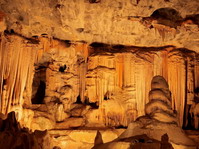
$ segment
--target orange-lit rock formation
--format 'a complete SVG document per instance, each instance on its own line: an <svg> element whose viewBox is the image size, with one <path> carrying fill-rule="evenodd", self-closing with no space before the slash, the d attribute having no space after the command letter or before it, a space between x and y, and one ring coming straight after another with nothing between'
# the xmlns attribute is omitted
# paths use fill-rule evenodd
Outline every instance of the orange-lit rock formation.
<svg viewBox="0 0 199 149"><path fill-rule="evenodd" d="M48 149L52 147L51 145L50 138L50 137L47 131L36 131L32 132L27 128L21 128L20 124L17 121L15 116L15 112L10 112L7 117L2 117L1 115L0 122L0 140L1 138L0 144L0 148L3 149L14 149L18 148L23 149Z"/></svg>
<svg viewBox="0 0 199 149"><path fill-rule="evenodd" d="M177 119L175 114L172 110L170 100L171 102L171 95L168 84L164 78L160 76L156 76L152 78L151 86L151 90L149 94L149 99L150 99L149 103L146 104L145 111L145 115L137 118L134 122L130 123L127 129L115 140L114 141L103 144L103 142L98 142L93 148L93 149L102 148L128 148L132 146L132 141L135 139L132 137L138 136L144 134L151 138L161 141L162 137L166 134L168 134L169 142L172 143L173 147L169 147L176 149L180 148L189 149L196 149L196 144L189 138L186 135L177 123ZM150 145L146 145L147 142L145 138L143 142L142 140L143 146L142 146L144 149L144 145L150 147ZM155 146L158 148L164 148L157 144ZM151 139L151 143L155 143L155 141ZM138 139L138 144L141 139ZM99 137L99 133L98 135L95 137Z"/></svg>
<svg viewBox="0 0 199 149"><path fill-rule="evenodd" d="M45 0L0 0L0 115L7 116L9 112L14 111L17 119L22 127L27 127L32 130L48 130L55 149L62 148L89 148L93 146L95 133L100 130L104 144L118 137L123 130L139 117L145 114L154 120L140 118L139 122L143 123L159 121L167 126L168 121L174 123L180 127L178 128L197 130L199 126L199 38L199 4L198 0L103 0ZM168 85L162 87L151 86L150 82L154 76L163 76ZM160 136L153 142L161 145ZM146 136L140 135L146 140L151 139ZM162 133L163 139L167 140L167 136ZM121 145L130 145L124 141ZM169 134L169 140L173 138ZM174 124L168 126L173 128ZM82 136L86 136L81 141ZM168 141L164 142L168 145Z"/></svg>
<svg viewBox="0 0 199 149"><path fill-rule="evenodd" d="M190 113L196 114L194 118L196 126L198 121L197 116L197 110L190 110L191 105L195 105L197 93L195 91L198 87L198 53L185 49L178 49L171 46L156 48L145 48L129 46L113 46L96 43L89 46L84 43L71 43L67 41L62 41L44 36L27 40L17 35L6 34L1 36L1 94L1 112L5 114L11 111L16 111L18 120L24 125L32 129L38 129L40 130L57 128L62 129L77 127L105 127L109 126L114 127L126 126L138 117L144 114L145 110L145 105L151 98L158 98L163 93L159 90L151 90L149 98L147 94L150 90L150 81L154 75L161 75L165 77L170 86L172 102L171 106L178 114L179 125L186 127L194 124L188 120ZM160 94L156 97L155 91ZM76 125L73 121L77 121Z"/></svg>
<svg viewBox="0 0 199 149"><path fill-rule="evenodd" d="M39 36L44 33L49 35L49 36L64 40L81 41L85 41L89 43L95 42L99 42L111 44L136 45L137 46L158 46L173 45L180 47L188 48L199 51L198 44L198 16L199 12L198 7L198 0L154 0L150 1L146 0L141 0L137 3L138 0L119 0L115 1L109 0L86 0L78 1L74 0L68 1L48 1L34 0L34 3L30 0L21 0L20 2L17 0L1 0L0 7L0 11L6 14L5 20L7 29L9 30L13 29L17 33L29 38L36 35Z"/></svg>

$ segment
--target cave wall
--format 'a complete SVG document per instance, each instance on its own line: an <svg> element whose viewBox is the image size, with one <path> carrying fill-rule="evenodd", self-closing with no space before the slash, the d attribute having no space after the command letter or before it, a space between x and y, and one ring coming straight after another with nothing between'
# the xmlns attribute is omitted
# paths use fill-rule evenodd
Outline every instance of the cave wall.
<svg viewBox="0 0 199 149"><path fill-rule="evenodd" d="M22 126L26 126L32 129L37 129L41 130L48 129L65 129L77 127L122 127L127 125L138 117L144 114L145 104L149 102L148 93L151 90L150 81L155 75L162 75L168 81L170 89L172 93L172 109L178 113L179 125L184 127L195 124L194 128L198 128L198 120L196 107L197 103L197 94L199 72L198 71L198 53L184 48L176 48L172 46L160 47L149 47L151 48L117 45L113 46L104 44L94 43L90 45L84 42L71 43L68 41L62 41L44 36L37 38L27 39L14 34L2 34L1 39L1 106L1 113L6 114L11 111L16 111L18 120L21 122ZM33 102L32 96L37 93L38 89L42 90L38 85L42 79L45 84L43 102Z"/></svg>
<svg viewBox="0 0 199 149"><path fill-rule="evenodd" d="M122 105L121 111L126 114L121 114L124 116L122 124L125 125L131 121L144 114L144 110L145 104L149 101L147 92L148 93L151 87L148 83L152 78L153 76L158 75L164 76L168 82L171 90L172 96L172 106L173 110L177 111L179 117L178 117L181 127L183 124L183 118L185 124L183 125L187 125L187 118L186 114L185 109L187 105L191 105L194 101L194 89L197 88L196 82L197 78L197 53L190 51L186 49L177 49L173 47L155 48L141 48L137 49L134 47L123 47L119 49L108 49L111 47L105 47L96 55L91 55L88 62L87 93L89 99L98 99L99 104L103 105L104 109L112 109L110 113L106 112L108 119L104 121L114 120L113 110L111 102L116 101L118 105ZM110 94L109 95L109 100L105 100L106 93ZM106 104L110 101L110 105L106 107ZM118 107L114 110L118 112ZM114 113L119 116L119 113ZM89 65L90 60L91 64Z"/></svg>
<svg viewBox="0 0 199 149"><path fill-rule="evenodd" d="M56 0L51 1L35 0L0 0L0 117L5 119L10 111L15 111L17 119L20 123L20 127L28 127L30 131L47 129L50 134L51 142L55 148L92 148L96 131L100 129L104 143L116 138L125 130L116 128L124 128L137 118L145 114L145 105L149 104L151 86L150 82L154 75L162 75L168 83L171 94L171 102L172 112L177 118L178 125L186 129L198 129L199 125L199 58L198 54L199 48L199 4L198 0L117 0L72 0L68 1ZM159 115L160 120L166 121L171 120ZM21 140L21 136L16 139L16 143ZM153 94L159 99L162 95ZM178 134L176 138L183 142ZM196 141L199 137L192 136ZM49 142L44 140L44 144ZM109 130L106 128L114 128Z"/></svg>

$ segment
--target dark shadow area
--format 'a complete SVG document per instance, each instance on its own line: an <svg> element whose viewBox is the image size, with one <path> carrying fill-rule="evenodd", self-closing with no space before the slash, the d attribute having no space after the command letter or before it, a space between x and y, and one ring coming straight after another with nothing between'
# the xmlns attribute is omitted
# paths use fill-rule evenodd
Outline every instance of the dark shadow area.
<svg viewBox="0 0 199 149"><path fill-rule="evenodd" d="M85 100L84 104L87 105L91 106L92 109L98 109L99 107L99 106L98 102L90 102L88 97L86 96L85 95Z"/></svg>
<svg viewBox="0 0 199 149"><path fill-rule="evenodd" d="M102 47L106 47L110 46L110 45L103 43L98 42L94 42L89 45L94 48Z"/></svg>
<svg viewBox="0 0 199 149"><path fill-rule="evenodd" d="M80 95L77 97L77 99L75 103L76 104L82 104L81 98Z"/></svg>
<svg viewBox="0 0 199 149"><path fill-rule="evenodd" d="M192 24L196 24L199 25L199 14L195 14L191 15L185 16L187 17L183 20L186 21L190 21L188 23Z"/></svg>
<svg viewBox="0 0 199 149"><path fill-rule="evenodd" d="M184 128L182 129L187 130L194 130L195 129L194 126L194 120L193 120L190 112L191 106L192 105L187 105L188 110L187 115L187 125L182 127Z"/></svg>
<svg viewBox="0 0 199 149"><path fill-rule="evenodd" d="M108 97L109 92L105 92L107 93L104 95L104 100L109 100L109 95Z"/></svg>
<svg viewBox="0 0 199 149"><path fill-rule="evenodd" d="M65 65L61 66L60 66L59 70L60 72L64 72L66 70L67 66Z"/></svg>
<svg viewBox="0 0 199 149"><path fill-rule="evenodd" d="M94 3L98 3L102 0L89 0L89 3L92 3L90 4Z"/></svg>
<svg viewBox="0 0 199 149"><path fill-rule="evenodd" d="M175 21L182 20L182 18L178 11L172 8L161 8L156 10L150 15L154 18L162 18Z"/></svg>
<svg viewBox="0 0 199 149"><path fill-rule="evenodd" d="M41 81L40 82L40 83L34 98L32 98L32 104L43 104L44 102L45 92L46 86L45 82Z"/></svg>
<svg viewBox="0 0 199 149"><path fill-rule="evenodd" d="M157 20L158 22L158 24L160 24L168 26L173 28L177 28L177 26L180 26L183 20L183 19L177 10L176 10L172 8L161 8L156 10L151 14L151 18Z"/></svg>
<svg viewBox="0 0 199 149"><path fill-rule="evenodd" d="M31 100L32 104L44 104L45 93L46 87L46 72L47 66L41 65L42 66L38 66L35 68L35 72L33 80L32 89L32 96Z"/></svg>

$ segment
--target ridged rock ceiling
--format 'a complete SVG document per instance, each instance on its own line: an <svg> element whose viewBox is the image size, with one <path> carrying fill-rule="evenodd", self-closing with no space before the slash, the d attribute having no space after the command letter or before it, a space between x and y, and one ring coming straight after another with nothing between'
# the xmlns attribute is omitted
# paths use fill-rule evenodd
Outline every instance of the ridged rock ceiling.
<svg viewBox="0 0 199 149"><path fill-rule="evenodd" d="M47 34L51 37L52 36L59 39L75 41L85 41L89 43L95 42L99 42L111 44L120 44L142 46L155 46L174 45L178 47L183 47L197 51L199 51L198 45L199 37L198 29L199 19L199 1L197 0L138 0L69 0L71 1L57 0L50 1L46 0L0 0L0 9L5 15L5 22L8 30L12 29L16 32L26 37L39 36L42 34Z"/></svg>

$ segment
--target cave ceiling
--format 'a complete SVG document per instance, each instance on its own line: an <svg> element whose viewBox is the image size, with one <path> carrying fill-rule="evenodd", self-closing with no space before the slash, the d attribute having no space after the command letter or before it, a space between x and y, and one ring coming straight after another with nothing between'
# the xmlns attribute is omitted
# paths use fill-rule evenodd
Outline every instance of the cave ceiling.
<svg viewBox="0 0 199 149"><path fill-rule="evenodd" d="M111 44L116 44L140 46L147 46L145 47L172 45L177 47L190 49L195 51L199 51L199 33L198 29L199 21L199 0L129 0L69 0L1 0L0 2L1 20L5 20L3 24L1 21L1 29L7 29L28 38L32 38L32 36L38 36L45 35L63 40L69 40L73 42L81 42L83 41L89 43L97 42Z"/></svg>

